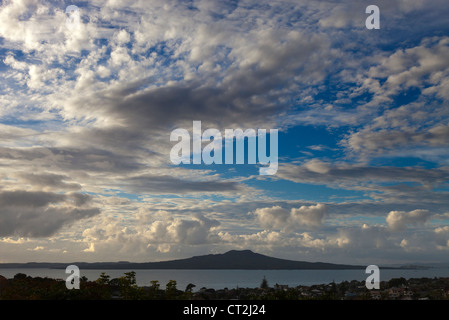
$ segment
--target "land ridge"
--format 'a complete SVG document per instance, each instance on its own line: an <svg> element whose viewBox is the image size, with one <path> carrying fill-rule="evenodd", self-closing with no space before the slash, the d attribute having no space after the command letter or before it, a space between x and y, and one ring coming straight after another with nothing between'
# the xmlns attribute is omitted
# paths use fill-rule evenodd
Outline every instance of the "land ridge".
<svg viewBox="0 0 449 320"><path fill-rule="evenodd" d="M260 270L330 270L353 269L365 269L366 266L320 262L311 262L282 259L268 256L254 252L250 250L233 250L220 254L210 254L198 256L194 256L190 258L172 260L153 262L130 262L126 261L110 262L75 262L71 263L43 262L13 263L1 263L0 268L48 268L59 269L66 268L69 264L73 264L82 269L237 269Z"/></svg>

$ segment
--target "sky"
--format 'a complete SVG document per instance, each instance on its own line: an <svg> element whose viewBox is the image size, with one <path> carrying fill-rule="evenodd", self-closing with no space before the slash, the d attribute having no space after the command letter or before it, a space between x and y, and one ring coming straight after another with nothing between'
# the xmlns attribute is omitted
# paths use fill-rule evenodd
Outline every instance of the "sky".
<svg viewBox="0 0 449 320"><path fill-rule="evenodd" d="M157 261L244 249L276 257L296 260L369 265L449 262L449 6L446 0L348 1L264 0L165 0L53 1L15 0L0 1L0 262ZM169 155L176 142L170 140L171 131L181 127L192 133L193 121L201 121L202 130L251 129L278 129L278 168L274 175L259 175L260 163L228 164L173 164ZM366 6L374 4L380 9L380 29L366 29ZM71 4L77 11L65 13Z"/></svg>

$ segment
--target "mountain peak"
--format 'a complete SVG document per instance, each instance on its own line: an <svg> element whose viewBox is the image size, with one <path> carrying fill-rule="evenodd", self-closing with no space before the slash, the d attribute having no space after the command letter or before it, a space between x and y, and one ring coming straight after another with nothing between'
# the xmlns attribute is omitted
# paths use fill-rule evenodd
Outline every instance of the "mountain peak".
<svg viewBox="0 0 449 320"><path fill-rule="evenodd" d="M335 264L330 263L298 261L276 258L253 252L253 251L247 249L245 250L231 250L221 254L209 254L185 259L151 263L153 267L159 268L188 269L276 269L280 270L285 269L359 269L364 267L359 266Z"/></svg>
<svg viewBox="0 0 449 320"><path fill-rule="evenodd" d="M231 250L224 253L224 255L239 254L257 254L252 251L247 249L245 250Z"/></svg>

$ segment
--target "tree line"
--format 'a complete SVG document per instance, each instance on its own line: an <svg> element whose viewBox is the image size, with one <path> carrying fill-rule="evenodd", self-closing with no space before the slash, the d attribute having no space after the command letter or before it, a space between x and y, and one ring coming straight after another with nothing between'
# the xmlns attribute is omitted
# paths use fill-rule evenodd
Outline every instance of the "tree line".
<svg viewBox="0 0 449 320"><path fill-rule="evenodd" d="M18 273L11 280L0 276L0 299L5 300L107 300L111 299L134 300L152 299L157 300L170 299L189 299L193 296L192 289L196 286L192 284L187 285L184 291L177 289L177 282L174 280L169 280L165 287L161 289L161 284L156 280L150 282L150 286L144 287L138 287L136 280L136 273L133 271L124 273L124 276L111 279L109 275L102 273L98 279L90 281L85 277L80 277L80 290L72 290L67 289L65 281L46 277L32 277L22 273Z"/></svg>

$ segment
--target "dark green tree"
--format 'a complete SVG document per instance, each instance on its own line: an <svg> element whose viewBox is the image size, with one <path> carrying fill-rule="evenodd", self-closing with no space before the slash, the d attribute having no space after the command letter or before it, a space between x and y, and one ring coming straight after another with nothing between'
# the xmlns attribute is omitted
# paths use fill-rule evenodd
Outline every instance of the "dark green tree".
<svg viewBox="0 0 449 320"><path fill-rule="evenodd" d="M193 297L194 296L192 292L193 288L197 286L195 284L189 283L186 287L184 293L178 298L186 300L191 300Z"/></svg>
<svg viewBox="0 0 449 320"><path fill-rule="evenodd" d="M401 277L399 278L394 278L388 281L388 287L390 288L394 287L398 287L402 285L406 285L407 284L407 280L405 278Z"/></svg>
<svg viewBox="0 0 449 320"><path fill-rule="evenodd" d="M110 280L110 276L106 274L103 271L100 275L100 276L96 281L98 284L103 285L109 285Z"/></svg>
<svg viewBox="0 0 449 320"><path fill-rule="evenodd" d="M268 287L268 283L265 276L264 276L262 281L260 285L260 288L265 289L269 288Z"/></svg>
<svg viewBox="0 0 449 320"><path fill-rule="evenodd" d="M151 285L148 290L148 298L151 299L159 299L161 295L161 293L159 281L155 280L151 280L153 281L150 281Z"/></svg>
<svg viewBox="0 0 449 320"><path fill-rule="evenodd" d="M125 273L125 276L119 278L118 281L118 285L122 299L127 300L135 300L142 299L143 297L143 288L137 286L136 279L136 272L132 271L130 272Z"/></svg>
<svg viewBox="0 0 449 320"><path fill-rule="evenodd" d="M186 287L185 292L192 292L193 288L197 286L191 283L189 283Z"/></svg>
<svg viewBox="0 0 449 320"><path fill-rule="evenodd" d="M176 299L177 295L177 284L176 280L169 280L168 284L167 282L165 293L166 299Z"/></svg>

